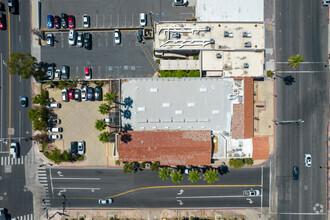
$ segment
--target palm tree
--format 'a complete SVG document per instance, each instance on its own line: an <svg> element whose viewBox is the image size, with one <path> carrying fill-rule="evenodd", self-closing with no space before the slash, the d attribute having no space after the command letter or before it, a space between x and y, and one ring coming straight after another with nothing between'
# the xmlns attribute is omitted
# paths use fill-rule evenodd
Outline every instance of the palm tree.
<svg viewBox="0 0 330 220"><path fill-rule="evenodd" d="M288 64L277 69L273 71L269 70L267 72L267 76L270 77L274 76L277 71L284 68L289 67L291 67L295 69L303 62L304 62L304 58L301 55L297 54L296 55L292 55L288 60Z"/></svg>
<svg viewBox="0 0 330 220"><path fill-rule="evenodd" d="M188 179L193 183L197 182L200 178L200 175L198 171L196 170L191 170L191 172L189 174Z"/></svg>
<svg viewBox="0 0 330 220"><path fill-rule="evenodd" d="M183 178L180 171L177 171L173 170L170 176L171 176L171 180L175 183L180 183Z"/></svg>
<svg viewBox="0 0 330 220"><path fill-rule="evenodd" d="M102 120L97 120L95 123L95 128L100 131L104 130L106 126L106 123Z"/></svg>
<svg viewBox="0 0 330 220"><path fill-rule="evenodd" d="M117 97L117 94L113 91L112 90L108 91L105 95L104 93L104 101L109 102L109 106L110 105L115 101L116 101Z"/></svg>
<svg viewBox="0 0 330 220"><path fill-rule="evenodd" d="M211 169L207 170L204 174L204 180L208 182L206 183L212 184L210 183L214 183L214 182L219 180L218 177L218 172L217 174L216 170Z"/></svg>
<svg viewBox="0 0 330 220"><path fill-rule="evenodd" d="M167 168L166 167L162 168L159 172L159 176L164 182L164 180L169 178L170 174L170 170Z"/></svg>
<svg viewBox="0 0 330 220"><path fill-rule="evenodd" d="M158 172L160 164L159 162L156 162L152 163L152 165L150 167L151 170L157 172Z"/></svg>
<svg viewBox="0 0 330 220"><path fill-rule="evenodd" d="M109 105L106 103L102 103L99 107L99 112L104 115L105 115L109 113L111 109Z"/></svg>
<svg viewBox="0 0 330 220"><path fill-rule="evenodd" d="M110 137L110 133L106 132L102 132L98 137L99 137L99 139L102 143L106 143L109 139Z"/></svg>

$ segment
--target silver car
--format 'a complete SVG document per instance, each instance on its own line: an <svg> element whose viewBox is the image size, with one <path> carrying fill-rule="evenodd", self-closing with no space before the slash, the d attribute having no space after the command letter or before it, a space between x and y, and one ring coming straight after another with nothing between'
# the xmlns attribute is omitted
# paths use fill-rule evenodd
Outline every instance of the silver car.
<svg viewBox="0 0 330 220"><path fill-rule="evenodd" d="M69 32L68 41L70 46L72 46L76 44L76 31L74 30L70 30Z"/></svg>
<svg viewBox="0 0 330 220"><path fill-rule="evenodd" d="M111 204L113 203L113 200L111 199L99 199L98 203L102 205Z"/></svg>
<svg viewBox="0 0 330 220"><path fill-rule="evenodd" d="M83 45L83 34L82 33L78 33L77 40L77 45L78 47L82 47Z"/></svg>

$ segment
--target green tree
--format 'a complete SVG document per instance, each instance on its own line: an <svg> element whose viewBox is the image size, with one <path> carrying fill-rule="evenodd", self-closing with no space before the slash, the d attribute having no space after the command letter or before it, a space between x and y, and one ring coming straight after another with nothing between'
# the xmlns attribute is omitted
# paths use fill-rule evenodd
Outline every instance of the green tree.
<svg viewBox="0 0 330 220"><path fill-rule="evenodd" d="M97 80L99 81L95 81L96 86L102 87L104 83L103 81Z"/></svg>
<svg viewBox="0 0 330 220"><path fill-rule="evenodd" d="M120 166L121 164L120 160L116 160L115 163L117 166Z"/></svg>
<svg viewBox="0 0 330 220"><path fill-rule="evenodd" d="M66 151L65 150L62 154L63 160L66 161L70 161L72 159L71 154L70 154Z"/></svg>
<svg viewBox="0 0 330 220"><path fill-rule="evenodd" d="M99 112L104 115L109 114L109 113L111 109L109 105L107 104L109 103L102 103L99 107Z"/></svg>
<svg viewBox="0 0 330 220"><path fill-rule="evenodd" d="M28 116L31 121L37 120L39 117L39 112L40 112L38 108L31 108L28 112Z"/></svg>
<svg viewBox="0 0 330 220"><path fill-rule="evenodd" d="M164 182L164 180L169 178L170 174L170 170L167 168L165 167L159 170L159 178L161 178Z"/></svg>
<svg viewBox="0 0 330 220"><path fill-rule="evenodd" d="M112 90L108 91L105 95L104 93L104 101L108 102L110 106L113 102L115 102L117 98L117 94L113 91Z"/></svg>
<svg viewBox="0 0 330 220"><path fill-rule="evenodd" d="M32 121L32 123L34 130L42 131L46 130L47 126L47 122L40 120L42 119L39 119Z"/></svg>
<svg viewBox="0 0 330 220"><path fill-rule="evenodd" d="M273 71L269 70L267 72L267 76L270 77L274 76L276 72L280 70L281 69L288 67L291 67L295 69L303 62L304 62L304 58L301 55L297 54L296 55L292 55L288 60L288 64L281 67Z"/></svg>
<svg viewBox="0 0 330 220"><path fill-rule="evenodd" d="M56 148L50 153L46 153L45 155L48 159L52 160L55 164L59 164L63 161L63 157L60 150Z"/></svg>
<svg viewBox="0 0 330 220"><path fill-rule="evenodd" d="M31 54L27 53L12 53L11 55L10 53L10 58L7 62L6 64L9 68L9 72L12 76L14 74L18 74L18 75L23 77L21 78L27 79L31 76L33 76L37 74L36 67L36 61L37 61L35 57L31 56Z"/></svg>
<svg viewBox="0 0 330 220"><path fill-rule="evenodd" d="M73 88L77 87L78 81L78 79L72 79L72 80L68 82L68 87L72 87Z"/></svg>
<svg viewBox="0 0 330 220"><path fill-rule="evenodd" d="M177 171L173 170L170 176L171 176L171 180L175 183L180 183L183 178L180 172L181 171Z"/></svg>
<svg viewBox="0 0 330 220"><path fill-rule="evenodd" d="M40 104L42 106L46 106L46 105L48 101L48 91L45 90L41 88L41 90L40 94L38 94L34 97L33 98L33 104Z"/></svg>
<svg viewBox="0 0 330 220"><path fill-rule="evenodd" d="M253 159L251 158L245 158L244 161L244 163L251 166L252 164L253 166Z"/></svg>
<svg viewBox="0 0 330 220"><path fill-rule="evenodd" d="M48 136L46 132L41 132L43 133L38 134L34 136L33 135L33 140L35 140L41 143L46 143L47 145L48 140Z"/></svg>
<svg viewBox="0 0 330 220"><path fill-rule="evenodd" d="M106 126L106 123L102 120L97 120L95 123L95 128L100 131L104 130Z"/></svg>
<svg viewBox="0 0 330 220"><path fill-rule="evenodd" d="M204 173L204 180L208 182L206 183L212 184L210 183L214 183L214 182L219 180L218 178L218 174L216 170L210 169L208 170Z"/></svg>
<svg viewBox="0 0 330 220"><path fill-rule="evenodd" d="M58 81L58 87L61 91L62 90L68 87L69 82L66 80L62 80Z"/></svg>
<svg viewBox="0 0 330 220"><path fill-rule="evenodd" d="M45 107L41 107L43 108L33 108L29 110L28 115L28 116L32 122L33 126L34 129L37 130L41 131L46 129L47 125L47 111Z"/></svg>
<svg viewBox="0 0 330 220"><path fill-rule="evenodd" d="M134 163L132 162L128 163L125 163L123 168L123 172L126 174L127 173L131 173L134 169Z"/></svg>
<svg viewBox="0 0 330 220"><path fill-rule="evenodd" d="M150 167L151 171L153 171L158 172L160 164L159 162L156 162L152 163Z"/></svg>
<svg viewBox="0 0 330 220"><path fill-rule="evenodd" d="M233 158L229 160L229 165L231 166L236 170L239 168L244 166L244 161L241 159L233 159Z"/></svg>
<svg viewBox="0 0 330 220"><path fill-rule="evenodd" d="M146 164L146 162L144 162L140 163L140 166L138 166L142 169L145 168Z"/></svg>
<svg viewBox="0 0 330 220"><path fill-rule="evenodd" d="M109 141L110 137L110 133L106 132L103 132L98 136L100 141L103 143L105 143Z"/></svg>
<svg viewBox="0 0 330 220"><path fill-rule="evenodd" d="M193 183L197 182L200 178L200 175L198 171L196 170L191 170L191 171L188 176L188 179Z"/></svg>

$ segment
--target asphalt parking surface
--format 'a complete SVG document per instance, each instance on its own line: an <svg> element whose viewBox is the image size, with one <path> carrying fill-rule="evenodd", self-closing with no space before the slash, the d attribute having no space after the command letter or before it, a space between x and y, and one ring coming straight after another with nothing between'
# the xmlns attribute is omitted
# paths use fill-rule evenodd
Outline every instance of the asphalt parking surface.
<svg viewBox="0 0 330 220"><path fill-rule="evenodd" d="M136 39L136 35L137 31L121 31L121 44L117 46L114 42L114 31L106 32L92 32L92 50L89 51L83 48L68 45L68 33L55 33L55 47L42 46L41 51L41 61L49 63L55 63L58 69L63 65L70 65L70 78L84 79L84 67L92 67L93 79L123 78L138 77L151 77L158 70L158 66L152 58L153 48L153 44L152 39L146 39L144 44L138 43ZM95 0L91 1L83 0L59 0L55 1L45 0L41 2L41 27L46 29L47 14L58 15L64 13L75 16L76 24L76 28L82 28L82 16L87 13L90 17L91 27L100 27L107 28L139 27L139 14L143 12L152 14L152 21L184 21L185 19L194 17L194 7L172 7L173 0L127 0L123 1L111 0ZM147 17L147 26L151 26L150 16Z"/></svg>

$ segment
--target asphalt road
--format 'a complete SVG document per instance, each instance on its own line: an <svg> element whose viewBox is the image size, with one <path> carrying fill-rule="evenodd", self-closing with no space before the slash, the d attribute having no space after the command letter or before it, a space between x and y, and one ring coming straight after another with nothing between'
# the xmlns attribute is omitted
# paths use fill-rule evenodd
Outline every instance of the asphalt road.
<svg viewBox="0 0 330 220"><path fill-rule="evenodd" d="M55 63L59 69L62 65L70 65L71 73L70 78L84 79L84 67L91 67L93 71L93 78L96 79L142 77L152 77L154 73L158 71L158 64L153 61L153 44L152 39L145 39L145 43L138 43L136 38L137 30L132 31L121 31L121 45L114 44L114 32L92 32L92 50L88 51L83 48L68 45L68 33L59 33L55 34L55 43L54 47L43 46L41 49L41 60L48 63ZM139 14L142 12L152 14L147 17L147 26L151 26L154 21L181 21L194 16L194 7L172 7L172 0L128 0L119 2L115 0L107 1L100 0L88 1L87 0L71 1L64 0L52 1L48 0L41 3L41 27L46 28L47 14L58 15L65 13L75 16L77 29L82 27L82 17L86 12L90 17L91 27L109 27L113 28L134 27L139 27Z"/></svg>
<svg viewBox="0 0 330 220"><path fill-rule="evenodd" d="M278 121L303 119L304 123L297 125L296 123L276 125L276 185L278 190L277 205L277 219L327 219L327 170L321 167L327 167L327 139L326 128L328 121L328 92L329 94L327 60L328 8L322 6L322 1L296 0L289 1L281 0L275 2L276 10L276 19L275 23L276 29L276 56L277 68L287 64L288 58L298 53L304 57L304 62L298 69L286 68L279 71L276 80L276 117ZM292 180L292 166L298 166L300 170L299 180ZM304 156L308 152L312 157L312 168L305 167ZM291 83L282 79L286 76L293 76Z"/></svg>
<svg viewBox="0 0 330 220"><path fill-rule="evenodd" d="M122 169L109 169L51 168L47 169L47 186L49 190L50 202L50 206L60 208L64 201L66 208L80 208L84 207L101 208L105 207L98 205L98 199L103 198L113 198L114 202L110 208L149 208L153 207L178 208L182 207L186 208L209 207L263 207L268 206L269 196L269 169L260 167L253 167L236 170L229 168L229 172L219 176L219 180L213 184L207 184L203 179L194 184L190 183L186 174L180 184L174 184L170 179L163 181L158 177L158 174L149 170L145 170L130 174L123 174ZM250 188L262 190L261 196L253 197L243 197L242 193L244 189L252 189ZM249 199L253 199L251 203Z"/></svg>
<svg viewBox="0 0 330 220"><path fill-rule="evenodd" d="M1 119L0 126L0 132L1 138L8 138L10 132L10 138L14 141L20 143L20 159L10 160L8 157L9 145L2 142L0 144L0 175L2 178L0 181L0 194L3 200L0 200L0 207L4 207L8 209L9 213L13 216L23 216L33 214L32 194L26 191L25 187L25 175L24 164L31 160L27 160L28 153L31 148L31 141L20 141L14 138L23 137L31 137L31 123L27 116L28 108L23 109L20 105L20 96L26 96L31 98L31 81L22 79L16 75L12 76L10 82L8 68L3 64L9 59L9 23L6 30L0 32L0 56L1 62L0 66L1 70L1 82L0 97L1 101L0 114ZM19 52L30 53L30 20L25 18L30 18L30 5L29 1L20 1L20 15L10 15L10 43L11 53ZM9 21L8 16L8 10L6 6L7 23Z"/></svg>

